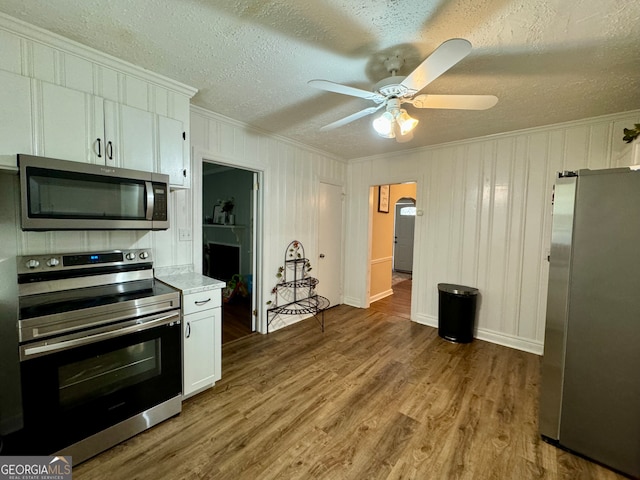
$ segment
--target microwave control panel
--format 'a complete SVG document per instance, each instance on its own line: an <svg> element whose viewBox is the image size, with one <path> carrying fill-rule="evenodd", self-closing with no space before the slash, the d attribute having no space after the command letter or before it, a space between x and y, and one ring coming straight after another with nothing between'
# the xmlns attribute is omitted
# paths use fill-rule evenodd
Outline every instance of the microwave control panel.
<svg viewBox="0 0 640 480"><path fill-rule="evenodd" d="M167 214L168 207L168 202L167 198L168 194L167 189L167 185L160 183L153 183L154 203L153 215L152 219L155 221L167 221L168 212Z"/></svg>

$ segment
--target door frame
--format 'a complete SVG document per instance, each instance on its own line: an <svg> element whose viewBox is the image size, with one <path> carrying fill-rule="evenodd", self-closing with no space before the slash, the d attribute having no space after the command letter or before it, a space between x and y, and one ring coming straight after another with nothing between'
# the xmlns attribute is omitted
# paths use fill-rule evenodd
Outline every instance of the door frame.
<svg viewBox="0 0 640 480"><path fill-rule="evenodd" d="M253 274L254 283L252 287L252 298L253 302L252 309L256 312L252 317L252 325L257 333L266 333L266 319L260 306L263 302L263 259L264 231L264 187L265 169L255 165L243 165L211 153L199 151L193 154L191 182L191 196L193 208L192 215L193 235L192 244L193 250L192 255L194 271L201 274L203 261L202 256L202 221L203 217L202 206L202 179L204 162L217 164L248 171L253 173L257 176L259 188L256 193L254 203L258 203L254 213L253 227L254 231L254 254L251 260L255 266Z"/></svg>
<svg viewBox="0 0 640 480"><path fill-rule="evenodd" d="M423 214L423 208L419 202L425 195L421 194L420 188L424 183L424 179L422 175L415 176L411 175L406 177L400 176L396 178L390 176L391 178L376 179L377 181L371 183L368 187L367 195L368 199L367 234L366 278L364 279L365 287L365 297L361 308L369 308L371 304L370 300L371 278L371 267L373 236L373 221L374 209L378 207L374 203L374 189L380 185L390 185L408 183L415 183L416 187L416 220L414 236L413 279L411 293L411 308L410 319L414 322L417 310L417 303L418 299L416 293L418 290L420 279L416 278L416 274L419 270L419 259L420 251L415 247L421 243L421 221Z"/></svg>

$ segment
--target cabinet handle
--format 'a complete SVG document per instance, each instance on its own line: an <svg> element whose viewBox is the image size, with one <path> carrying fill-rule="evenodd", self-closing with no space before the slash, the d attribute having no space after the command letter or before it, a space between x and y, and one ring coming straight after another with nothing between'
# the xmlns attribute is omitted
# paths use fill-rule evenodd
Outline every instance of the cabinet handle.
<svg viewBox="0 0 640 480"><path fill-rule="evenodd" d="M187 322L187 330L185 334L185 338L190 338L191 332L190 322Z"/></svg>
<svg viewBox="0 0 640 480"><path fill-rule="evenodd" d="M111 141L108 141L107 143L106 150L106 154L108 158L108 159L112 160L113 158L113 145Z"/></svg>
<svg viewBox="0 0 640 480"><path fill-rule="evenodd" d="M199 306L202 305L203 305L209 302L210 300L211 302L211 298L206 299L208 300L196 301L195 300L195 304Z"/></svg>
<svg viewBox="0 0 640 480"><path fill-rule="evenodd" d="M98 158L100 158L102 157L101 148L101 139L99 138L96 140L97 144L97 149L98 147L97 154Z"/></svg>

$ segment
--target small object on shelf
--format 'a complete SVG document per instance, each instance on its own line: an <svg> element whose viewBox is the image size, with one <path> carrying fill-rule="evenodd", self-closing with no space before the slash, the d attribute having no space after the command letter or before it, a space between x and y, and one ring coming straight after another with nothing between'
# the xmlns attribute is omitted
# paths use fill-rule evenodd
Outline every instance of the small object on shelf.
<svg viewBox="0 0 640 480"><path fill-rule="evenodd" d="M303 245L295 239L288 246L285 252L285 265L280 267L276 275L280 280L271 293L275 295L275 301L267 302L272 307L267 309L267 333L269 333L269 325L280 315L302 315L309 314L313 315L321 326L321 331L324 332L324 312L330 305L329 299L316 294L315 288L319 280L308 275L311 268L310 261L305 257Z"/></svg>
<svg viewBox="0 0 640 480"><path fill-rule="evenodd" d="M220 205L215 205L213 208L213 224L224 224L225 216L224 212L222 210L222 206Z"/></svg>

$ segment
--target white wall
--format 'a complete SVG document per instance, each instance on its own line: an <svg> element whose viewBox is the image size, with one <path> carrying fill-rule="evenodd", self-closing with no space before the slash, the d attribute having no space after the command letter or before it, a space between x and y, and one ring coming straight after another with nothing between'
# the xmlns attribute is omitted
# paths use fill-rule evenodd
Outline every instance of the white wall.
<svg viewBox="0 0 640 480"><path fill-rule="evenodd" d="M481 293L477 326L479 338L540 354L543 348L551 214L551 194L556 171L584 168L607 168L631 164L630 147L622 141L622 128L639 122L640 112L637 111L420 149L395 155L378 156L354 160L348 166L347 237L344 302L356 306L366 306L367 250L370 232L369 189L372 185L417 180L417 209L424 209L424 215L416 217L412 306L412 320L437 327L438 300L437 284L442 282L463 284L479 288Z"/></svg>
<svg viewBox="0 0 640 480"><path fill-rule="evenodd" d="M258 234L263 237L263 249L257 253L263 272L263 283L257 285L260 295L259 304L262 320L267 308L266 301L272 298L270 292L277 282L277 268L283 264L286 246L294 239L303 243L306 256L311 260L312 266L316 266L318 257L318 192L320 180L325 180L337 184L345 184L346 164L330 155L276 136L263 133L238 122L198 107L191 107L191 138L193 150L192 167L193 172L191 193L194 207L193 218L201 219L202 191L202 160L206 160L262 172L261 196L263 200L260 218L261 223ZM202 266L200 249L194 247L194 264L197 271ZM269 328L277 329L299 318L283 318ZM201 226L197 221L194 225L194 238L201 238Z"/></svg>

